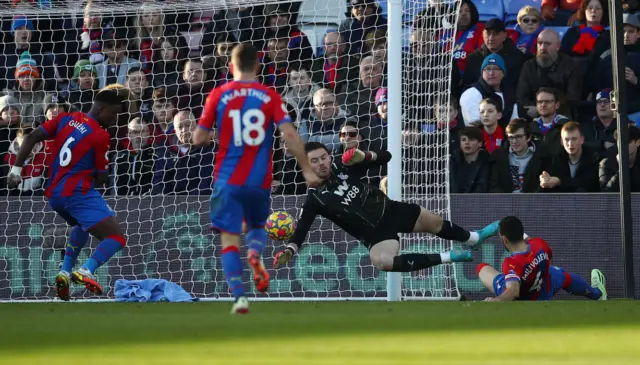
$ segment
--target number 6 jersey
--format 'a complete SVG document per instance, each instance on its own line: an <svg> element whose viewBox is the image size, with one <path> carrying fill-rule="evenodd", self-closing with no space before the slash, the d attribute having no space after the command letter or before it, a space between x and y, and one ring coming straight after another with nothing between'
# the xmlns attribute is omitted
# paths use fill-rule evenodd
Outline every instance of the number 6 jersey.
<svg viewBox="0 0 640 365"><path fill-rule="evenodd" d="M216 184L222 183L267 189L271 188L272 176L272 150L274 142L274 131L276 126L291 120L279 94L273 90L255 81L232 81L212 91L207 98L203 114L198 123L198 127L207 130L217 129L219 148L216 158L214 177Z"/></svg>
<svg viewBox="0 0 640 365"><path fill-rule="evenodd" d="M62 113L55 118L45 122L40 127L53 142L51 150L49 169L49 178L46 185L45 196L50 197L68 197L77 194L85 194L94 188L95 176L96 172L105 172L108 168L108 158L107 154L110 147L110 134L100 126L98 122L88 115L79 111L73 113Z"/></svg>

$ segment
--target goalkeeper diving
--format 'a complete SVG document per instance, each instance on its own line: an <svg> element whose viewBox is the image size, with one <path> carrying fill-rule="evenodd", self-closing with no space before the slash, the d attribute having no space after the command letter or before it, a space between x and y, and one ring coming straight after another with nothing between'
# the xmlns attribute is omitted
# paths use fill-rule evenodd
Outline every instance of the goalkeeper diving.
<svg viewBox="0 0 640 365"><path fill-rule="evenodd" d="M497 234L499 221L494 222L478 231L468 231L432 213L416 204L395 201L390 199L379 189L363 182L360 178L367 169L383 165L390 161L392 156L388 151L372 152L365 152L355 148L347 150L342 156L342 167L333 164L332 158L326 146L317 142L310 142L305 145L305 151L312 169L322 182L319 186L309 189L294 233L285 249L276 254L273 266L277 268L288 263L299 250L316 216L320 215L330 220L349 234L362 242L369 251L371 261L375 267L382 271L409 272L423 269L444 263L473 261L469 250L454 250L437 254L399 254L400 248L399 233L430 233L447 240L457 241L472 248L477 246L487 239Z"/></svg>

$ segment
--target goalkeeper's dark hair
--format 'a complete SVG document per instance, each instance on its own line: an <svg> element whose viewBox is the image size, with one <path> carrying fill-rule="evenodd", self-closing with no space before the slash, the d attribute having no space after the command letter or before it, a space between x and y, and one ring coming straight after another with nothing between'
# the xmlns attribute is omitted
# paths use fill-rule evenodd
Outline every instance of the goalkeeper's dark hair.
<svg viewBox="0 0 640 365"><path fill-rule="evenodd" d="M524 228L522 223L518 217L512 216L507 216L500 221L499 228L499 234L505 237L511 243L516 243L522 241L524 236Z"/></svg>
<svg viewBox="0 0 640 365"><path fill-rule="evenodd" d="M232 61L235 66L238 67L238 71L243 72L253 72L255 68L258 63L258 54L256 49L251 44L247 43L242 43L233 48L232 55Z"/></svg>
<svg viewBox="0 0 640 365"><path fill-rule="evenodd" d="M309 154L308 153L316 150L321 149L325 150L329 155L330 153L330 152L327 147L323 144L319 142L309 142L305 144L305 153Z"/></svg>

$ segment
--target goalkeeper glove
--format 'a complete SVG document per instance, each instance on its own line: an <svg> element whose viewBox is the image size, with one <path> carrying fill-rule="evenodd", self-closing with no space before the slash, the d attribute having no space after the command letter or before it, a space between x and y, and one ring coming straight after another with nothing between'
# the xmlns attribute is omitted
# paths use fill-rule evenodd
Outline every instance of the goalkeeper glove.
<svg viewBox="0 0 640 365"><path fill-rule="evenodd" d="M274 268L276 269L280 267L281 266L285 265L290 261L294 254L294 250L292 248L288 247L286 249L277 253L276 254L274 258Z"/></svg>
<svg viewBox="0 0 640 365"><path fill-rule="evenodd" d="M352 148L344 152L342 156L342 163L347 166L351 166L352 165L357 164L365 160L366 154L366 153L356 148Z"/></svg>

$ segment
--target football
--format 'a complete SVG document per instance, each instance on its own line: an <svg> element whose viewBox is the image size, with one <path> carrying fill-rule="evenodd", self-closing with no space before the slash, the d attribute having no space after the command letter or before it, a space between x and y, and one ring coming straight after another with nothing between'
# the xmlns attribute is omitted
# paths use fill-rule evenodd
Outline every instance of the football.
<svg viewBox="0 0 640 365"><path fill-rule="evenodd" d="M289 239L293 234L295 230L295 221L293 217L288 213L284 211L274 211L269 217L265 226L266 231L268 236L271 240L275 240L280 241Z"/></svg>

